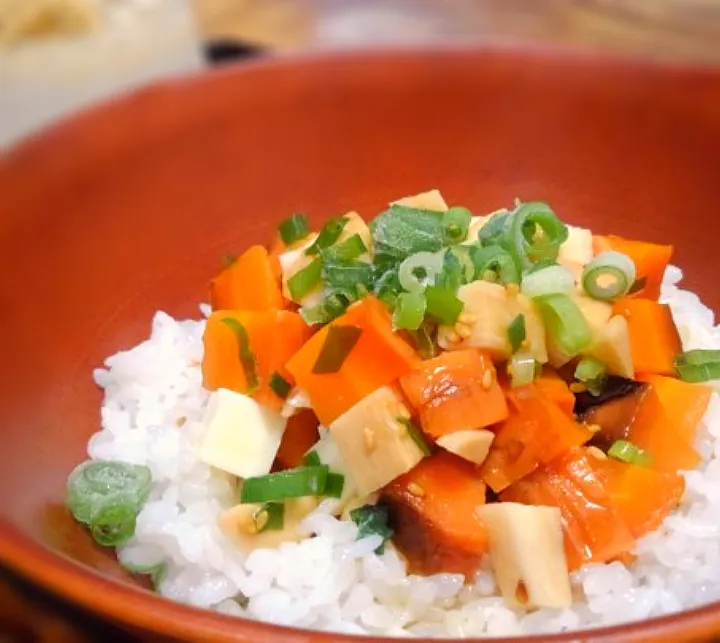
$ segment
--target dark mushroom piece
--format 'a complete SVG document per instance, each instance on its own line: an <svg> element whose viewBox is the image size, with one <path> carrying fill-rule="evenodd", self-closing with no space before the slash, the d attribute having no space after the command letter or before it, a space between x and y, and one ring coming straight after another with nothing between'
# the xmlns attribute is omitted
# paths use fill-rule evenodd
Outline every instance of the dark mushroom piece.
<svg viewBox="0 0 720 643"><path fill-rule="evenodd" d="M633 422L645 397L651 388L649 383L635 381L615 376L609 376L606 381L601 394L596 396L588 392L576 393L575 412L579 420L589 426L593 425L599 428L590 443L606 451L617 440L628 439Z"/></svg>

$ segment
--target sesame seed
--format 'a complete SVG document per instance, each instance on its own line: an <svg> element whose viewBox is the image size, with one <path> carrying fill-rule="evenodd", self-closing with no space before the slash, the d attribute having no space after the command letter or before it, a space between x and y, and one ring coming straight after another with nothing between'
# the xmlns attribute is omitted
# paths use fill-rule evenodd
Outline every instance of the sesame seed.
<svg viewBox="0 0 720 643"><path fill-rule="evenodd" d="M177 427L181 427L184 426L187 421L187 417L185 416L181 416L177 418L175 423Z"/></svg>
<svg viewBox="0 0 720 643"><path fill-rule="evenodd" d="M531 345L530 341L527 339L525 339L521 342L520 347L525 350L526 350L530 349Z"/></svg>
<svg viewBox="0 0 720 643"><path fill-rule="evenodd" d="M477 316L471 313L461 313L458 319L459 322L470 325L477 321Z"/></svg>
<svg viewBox="0 0 720 643"><path fill-rule="evenodd" d="M397 411L396 416L405 419L409 419L411 416L410 412L405 405L399 403Z"/></svg>
<svg viewBox="0 0 720 643"><path fill-rule="evenodd" d="M418 484L414 482L410 482L407 486L407 489L410 494L416 497L425 497L425 490Z"/></svg>
<svg viewBox="0 0 720 643"><path fill-rule="evenodd" d="M607 455L599 448L594 446L587 447L587 454L599 460L603 460L607 459Z"/></svg>
<svg viewBox="0 0 720 643"><path fill-rule="evenodd" d="M256 533L262 531L265 526L266 526L269 519L269 515L267 510L261 509L254 514L253 519L254 524Z"/></svg>
<svg viewBox="0 0 720 643"><path fill-rule="evenodd" d="M579 382L574 382L569 385L569 387L570 391L574 393L581 393L586 391L587 390L584 384L583 384Z"/></svg>
<svg viewBox="0 0 720 643"><path fill-rule="evenodd" d="M455 331L459 338L463 339L467 339L471 334L471 329L466 325L459 323L455 325Z"/></svg>
<svg viewBox="0 0 720 643"><path fill-rule="evenodd" d="M447 340L452 343L456 343L460 341L460 338L458 334L455 330L452 330L447 333Z"/></svg>
<svg viewBox="0 0 720 643"><path fill-rule="evenodd" d="M518 295L520 291L519 285L514 283L510 283L506 285L506 293L510 296L512 297Z"/></svg>
<svg viewBox="0 0 720 643"><path fill-rule="evenodd" d="M601 429L602 427L598 424L588 424L590 425L586 425L589 431L593 433L598 433Z"/></svg>

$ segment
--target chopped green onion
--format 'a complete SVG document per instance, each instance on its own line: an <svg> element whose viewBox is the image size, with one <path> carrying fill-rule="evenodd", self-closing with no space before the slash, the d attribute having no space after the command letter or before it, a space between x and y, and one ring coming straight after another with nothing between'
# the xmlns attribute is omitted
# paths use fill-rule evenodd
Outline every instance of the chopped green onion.
<svg viewBox="0 0 720 643"><path fill-rule="evenodd" d="M539 296L558 293L567 294L571 293L575 287L575 280L573 275L565 266L555 265L542 268L542 269L526 273L522 280L521 286L521 290L524 295L529 298L535 298Z"/></svg>
<svg viewBox="0 0 720 643"><path fill-rule="evenodd" d="M331 472L327 476L325 488L323 494L324 496L332 498L341 498L343 493L344 488L345 478L342 474Z"/></svg>
<svg viewBox="0 0 720 643"><path fill-rule="evenodd" d="M322 255L325 262L341 262L353 260L367 252L367 248L359 234L355 234L344 241L328 248L322 251Z"/></svg>
<svg viewBox="0 0 720 643"><path fill-rule="evenodd" d="M382 538L382 542L375 550L375 554L382 554L387 540L391 538L394 532L388 525L389 512L387 507L383 505L365 505L350 511L350 517L358 528L358 539L373 535L378 535Z"/></svg>
<svg viewBox="0 0 720 643"><path fill-rule="evenodd" d="M441 323L450 325L455 323L459 317L464 307L463 301L459 299L453 291L434 286L430 286L425 290L426 306L426 312L431 315Z"/></svg>
<svg viewBox="0 0 720 643"><path fill-rule="evenodd" d="M459 245L447 249L444 254L443 267L441 272L437 274L434 284L436 286L455 291L461 286L473 281L475 273L473 262L470 256L471 247Z"/></svg>
<svg viewBox="0 0 720 643"><path fill-rule="evenodd" d="M66 504L76 520L87 525L91 524L94 515L99 507L115 496L124 495L132 497L136 500L138 511L149 495L152 485L151 471L146 467L118 461L91 460L78 465L69 476L66 491Z"/></svg>
<svg viewBox="0 0 720 643"><path fill-rule="evenodd" d="M238 260L238 256L234 254L226 254L221 257L221 263L224 268L228 268L234 264Z"/></svg>
<svg viewBox="0 0 720 643"><path fill-rule="evenodd" d="M560 350L569 357L574 357L589 346L592 341L592 332L588 323L579 307L570 297L564 294L552 294L538 297L533 300L539 309L547 332L557 344Z"/></svg>
<svg viewBox="0 0 720 643"><path fill-rule="evenodd" d="M526 338L526 333L525 316L520 312L512 321L508 327L508 338L510 342L512 352L516 353L519 349Z"/></svg>
<svg viewBox="0 0 720 643"><path fill-rule="evenodd" d="M239 358L246 381L247 390L246 393L251 394L257 390L260 384L256 368L256 364L255 357L250 347L249 337L245 328L237 319L231 317L221 318L221 322L230 328L235 335L238 344Z"/></svg>
<svg viewBox="0 0 720 643"><path fill-rule="evenodd" d="M322 463L318 453L314 450L310 450L304 457L303 462L306 466L318 466L322 465Z"/></svg>
<svg viewBox="0 0 720 643"><path fill-rule="evenodd" d="M607 452L608 456L619 461L639 466L649 466L650 462L650 456L646 452L630 442L623 440L616 440Z"/></svg>
<svg viewBox="0 0 720 643"><path fill-rule="evenodd" d="M89 525L93 537L98 544L105 547L115 547L124 544L134 535L139 508L136 498L126 492L107 497L100 505L95 507Z"/></svg>
<svg viewBox="0 0 720 643"><path fill-rule="evenodd" d="M276 393L276 395L282 399L286 399L292 387L290 383L277 372L274 372L271 376L269 383L270 388Z"/></svg>
<svg viewBox="0 0 720 643"><path fill-rule="evenodd" d="M585 291L590 297L603 301L617 298L627 293L633 286L635 282L636 270L635 264L629 256L623 253L615 251L607 251L599 254L584 267L582 275L582 284Z"/></svg>
<svg viewBox="0 0 720 643"><path fill-rule="evenodd" d="M647 277L643 276L635 280L635 281L630 288L627 293L629 295L635 294L641 291L646 287L647 283Z"/></svg>
<svg viewBox="0 0 720 643"><path fill-rule="evenodd" d="M334 292L341 292L351 301L355 301L369 292L373 284L374 270L372 264L356 260L339 262L325 263L322 270L322 277L328 287Z"/></svg>
<svg viewBox="0 0 720 643"><path fill-rule="evenodd" d="M500 211L495 213L491 216L489 221L482 226L478 234L478 239L483 247L500 246L506 246L507 242L508 228L510 220L510 214L506 211Z"/></svg>
<svg viewBox="0 0 720 643"><path fill-rule="evenodd" d="M467 209L463 207L452 207L443 214L442 221L445 241L450 244L457 244L463 241L467 238L470 222L472 218L472 213Z"/></svg>
<svg viewBox="0 0 720 643"><path fill-rule="evenodd" d="M525 353L515 353L508 362L508 373L511 378L511 387L515 388L525 386L531 384L534 380L536 376L538 363L532 356Z"/></svg>
<svg viewBox="0 0 720 643"><path fill-rule="evenodd" d="M164 561L153 565L141 565L123 564L124 568L134 574L149 575L154 589L157 591L162 584L166 577L168 572L168 566Z"/></svg>
<svg viewBox="0 0 720 643"><path fill-rule="evenodd" d="M373 291L376 297L386 305L390 310L394 309L398 295L402 291L402 287L399 282L397 269L390 269L379 274L373 286Z"/></svg>
<svg viewBox="0 0 720 643"><path fill-rule="evenodd" d="M393 205L387 210L375 217L370 226L377 254L393 257L396 262L421 251L435 252L441 249L444 244L443 225L443 213L406 207L397 205Z"/></svg>
<svg viewBox="0 0 720 643"><path fill-rule="evenodd" d="M539 202L519 204L510 216L509 227L509 248L519 265L524 269L539 261L556 259L561 245L565 242L568 236L568 230L566 225L560 221L547 204Z"/></svg>
<svg viewBox="0 0 720 643"><path fill-rule="evenodd" d="M319 496L323 493L329 471L326 465L308 466L298 468L245 479L241 487L240 498L240 503L253 503L280 502L288 498L294 498L308 496Z"/></svg>
<svg viewBox="0 0 720 643"><path fill-rule="evenodd" d="M306 323L311 326L321 324L325 324L340 316L347 308L351 302L350 298L342 293L330 293L322 302L310 307L305 306L299 309L299 313Z"/></svg>
<svg viewBox="0 0 720 643"><path fill-rule="evenodd" d="M261 524L258 533L269 531L278 531L284 528L285 505L281 502L266 502L256 511L254 518L256 522ZM267 514L267 520L262 524L261 520L263 512Z"/></svg>
<svg viewBox="0 0 720 643"><path fill-rule="evenodd" d="M520 283L520 271L514 259L506 249L496 246L476 247L472 253L472 258L474 265L474 273L477 279L491 280L487 278L492 275L492 281L496 281L504 285L511 283Z"/></svg>
<svg viewBox="0 0 720 643"><path fill-rule="evenodd" d="M720 379L720 350L710 350L696 349L684 353L677 357L674 362L675 369L680 379L687 382L696 383L701 383L713 380Z"/></svg>
<svg viewBox="0 0 720 643"><path fill-rule="evenodd" d="M296 301L300 301L320 283L323 269L321 258L317 258L289 278L287 283L292 299Z"/></svg>
<svg viewBox="0 0 720 643"><path fill-rule="evenodd" d="M410 419L403 417L398 417L396 421L405 427L409 436L425 456L431 455L431 450L422 432Z"/></svg>
<svg viewBox="0 0 720 643"><path fill-rule="evenodd" d="M326 222L314 242L304 253L308 255L317 255L320 251L333 245L338 239L342 233L348 221L347 217L339 217L341 218L332 219Z"/></svg>
<svg viewBox="0 0 720 643"><path fill-rule="evenodd" d="M409 292L422 292L427 287L435 283L436 276L443 270L444 258L442 253L419 252L407 257L400 265L398 271L398 276L399 282L403 289Z"/></svg>
<svg viewBox="0 0 720 643"><path fill-rule="evenodd" d="M278 232L285 245L289 245L305 237L309 234L309 229L307 220L304 214L298 213L292 215L280 223L278 227Z"/></svg>
<svg viewBox="0 0 720 643"><path fill-rule="evenodd" d="M341 326L333 325L328 327L327 336L311 372L314 374L327 374L336 373L341 369L343 364L359 340L363 332L361 328L354 326Z"/></svg>
<svg viewBox="0 0 720 643"><path fill-rule="evenodd" d="M398 297L392 319L394 329L402 329L417 330L423 322L426 306L425 295L421 292L401 293Z"/></svg>
<svg viewBox="0 0 720 643"><path fill-rule="evenodd" d="M578 363L574 372L575 379L583 383L588 391L593 395L597 396L601 394L604 386L607 372L605 365L594 357L584 357Z"/></svg>
<svg viewBox="0 0 720 643"><path fill-rule="evenodd" d="M409 331L409 335L417 351L422 359L429 359L437 356L437 346L434 337L434 325L425 320L416 331Z"/></svg>

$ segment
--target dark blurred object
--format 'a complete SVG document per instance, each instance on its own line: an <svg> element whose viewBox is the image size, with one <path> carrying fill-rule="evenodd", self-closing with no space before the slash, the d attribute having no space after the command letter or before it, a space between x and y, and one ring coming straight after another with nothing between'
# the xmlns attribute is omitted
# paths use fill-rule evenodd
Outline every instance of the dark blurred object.
<svg viewBox="0 0 720 643"><path fill-rule="evenodd" d="M93 643L101 641L105 643L139 643L139 639L131 636L33 587L23 580L0 567L0 643Z"/></svg>
<svg viewBox="0 0 720 643"><path fill-rule="evenodd" d="M204 56L207 62L213 65L221 65L230 62L235 62L241 60L255 58L265 53L265 49L259 46L226 40L219 40L206 43L203 48Z"/></svg>

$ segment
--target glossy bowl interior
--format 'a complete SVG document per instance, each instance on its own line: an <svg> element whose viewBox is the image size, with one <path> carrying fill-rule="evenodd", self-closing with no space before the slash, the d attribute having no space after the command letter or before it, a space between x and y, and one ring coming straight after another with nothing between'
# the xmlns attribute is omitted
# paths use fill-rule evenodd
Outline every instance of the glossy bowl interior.
<svg viewBox="0 0 720 643"><path fill-rule="evenodd" d="M714 71L659 67L624 61L537 51L443 50L369 53L268 61L153 87L75 118L14 150L0 162L0 326L3 338L0 417L2 465L0 469L0 561L54 592L128 627L186 640L245 641L338 641L344 638L283 629L186 608L151 595L120 569L111 552L99 550L62 507L64 483L70 469L84 458L87 438L98 428L100 396L90 375L105 357L146 337L154 310L194 316L221 255L267 239L279 219L296 209L309 212L313 221L354 208L369 218L392 198L439 186L449 201L486 212L516 198L548 200L565 220L604 231L676 243L676 261L686 269L688 287L698 290L710 305L719 307L716 206L720 201L720 74ZM715 605L678 616L592 633L595 640L691 640L720 631L720 607Z"/></svg>

